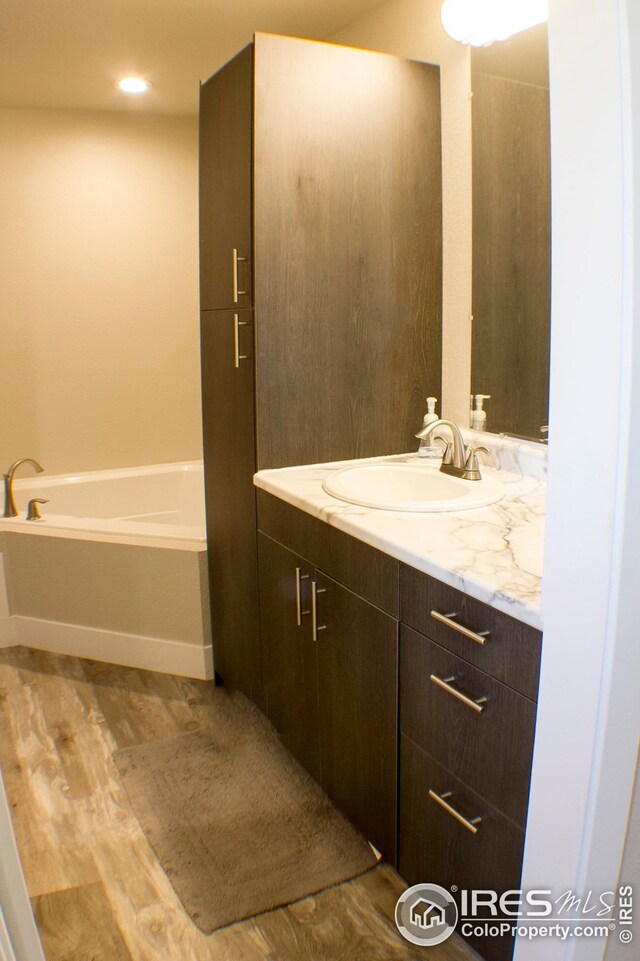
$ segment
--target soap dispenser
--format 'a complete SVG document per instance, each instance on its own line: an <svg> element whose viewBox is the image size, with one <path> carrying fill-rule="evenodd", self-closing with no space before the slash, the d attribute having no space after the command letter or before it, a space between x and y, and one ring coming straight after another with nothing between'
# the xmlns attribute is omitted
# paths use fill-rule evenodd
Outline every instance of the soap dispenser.
<svg viewBox="0 0 640 961"><path fill-rule="evenodd" d="M421 439L419 448L417 454L421 457L438 458L442 456L442 449L438 446L432 444L433 436L431 435L425 439ZM424 417L423 422L423 428L439 420L439 416L435 412L435 407L438 399L434 397L429 397L426 399L427 405L427 412Z"/></svg>
<svg viewBox="0 0 640 961"><path fill-rule="evenodd" d="M479 393L475 395L475 407L472 413L471 427L475 430L484 431L487 429L487 414L483 407L484 401L491 398L491 395L486 395Z"/></svg>

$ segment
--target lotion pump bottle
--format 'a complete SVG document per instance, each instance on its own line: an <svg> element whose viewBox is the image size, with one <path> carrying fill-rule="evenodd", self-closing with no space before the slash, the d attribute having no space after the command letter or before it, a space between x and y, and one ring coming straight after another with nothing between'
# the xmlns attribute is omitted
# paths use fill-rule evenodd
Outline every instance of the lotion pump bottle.
<svg viewBox="0 0 640 961"><path fill-rule="evenodd" d="M431 435L425 439L421 439L418 451L418 456L422 457L437 458L442 456L442 450L439 446L432 443L433 438ZM427 412L424 417L423 422L423 428L439 420L439 416L435 412L435 407L438 399L434 397L429 397L426 399L427 405Z"/></svg>
<svg viewBox="0 0 640 961"><path fill-rule="evenodd" d="M475 408L473 411L471 425L472 429L485 432L487 424L487 414L483 407L483 402L492 396L479 393L475 395Z"/></svg>

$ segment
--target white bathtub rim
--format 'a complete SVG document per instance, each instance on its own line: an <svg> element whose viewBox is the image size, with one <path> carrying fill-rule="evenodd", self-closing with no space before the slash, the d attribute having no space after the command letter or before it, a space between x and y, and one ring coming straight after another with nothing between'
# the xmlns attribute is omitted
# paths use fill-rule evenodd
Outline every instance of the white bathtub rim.
<svg viewBox="0 0 640 961"><path fill-rule="evenodd" d="M27 521L23 512L14 518L0 518L0 531L40 536L158 548L201 552L207 549L206 535L204 525L151 524L144 522L129 521L119 518L105 518L83 517L48 513L44 511L42 521ZM35 490L93 482L109 482L124 478L156 476L166 474L203 472L203 460L195 460L98 471L89 471L55 475L39 474L16 478L14 482L14 489L18 494L22 490Z"/></svg>
<svg viewBox="0 0 640 961"><path fill-rule="evenodd" d="M13 485L15 490L19 491L24 488L68 485L90 481L106 481L125 476L133 477L154 474L203 471L203 460L193 460L132 467L115 468L106 470L75 472L64 474L48 475L46 470L42 473L15 476Z"/></svg>
<svg viewBox="0 0 640 961"><path fill-rule="evenodd" d="M201 552L207 549L206 536L200 527L178 527L174 525L155 525L150 530L150 524L118 521L100 521L93 518L71 518L67 515L49 515L41 521L28 521L22 516L14 518L0 519L0 532L60 538L166 549L193 551ZM117 526L117 530L109 530L109 523Z"/></svg>

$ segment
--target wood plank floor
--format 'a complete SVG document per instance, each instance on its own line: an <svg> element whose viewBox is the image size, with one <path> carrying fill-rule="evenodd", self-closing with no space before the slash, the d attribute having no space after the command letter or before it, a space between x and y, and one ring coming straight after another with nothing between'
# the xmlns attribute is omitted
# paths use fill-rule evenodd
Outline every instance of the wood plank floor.
<svg viewBox="0 0 640 961"><path fill-rule="evenodd" d="M0 762L11 806L16 834L33 907L48 961L409 961L424 957L425 949L414 948L400 937L393 922L394 905L404 885L392 869L383 864L360 878L288 906L205 936L191 922L146 840L130 808L111 758L114 749L208 726L215 689L212 684L18 648L0 649ZM429 961L469 961L478 957L456 935L444 944L428 950Z"/></svg>

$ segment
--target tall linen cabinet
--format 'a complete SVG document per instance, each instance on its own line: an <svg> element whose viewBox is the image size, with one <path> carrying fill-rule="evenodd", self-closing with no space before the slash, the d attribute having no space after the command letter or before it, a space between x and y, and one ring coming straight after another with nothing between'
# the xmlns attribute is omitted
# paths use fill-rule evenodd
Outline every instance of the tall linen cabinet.
<svg viewBox="0 0 640 961"><path fill-rule="evenodd" d="M331 44L261 34L200 88L200 266L202 391L207 528L215 672L263 706L257 575L256 507L252 475L256 470L415 450L426 394L441 395L442 240L441 157L439 67Z"/></svg>

